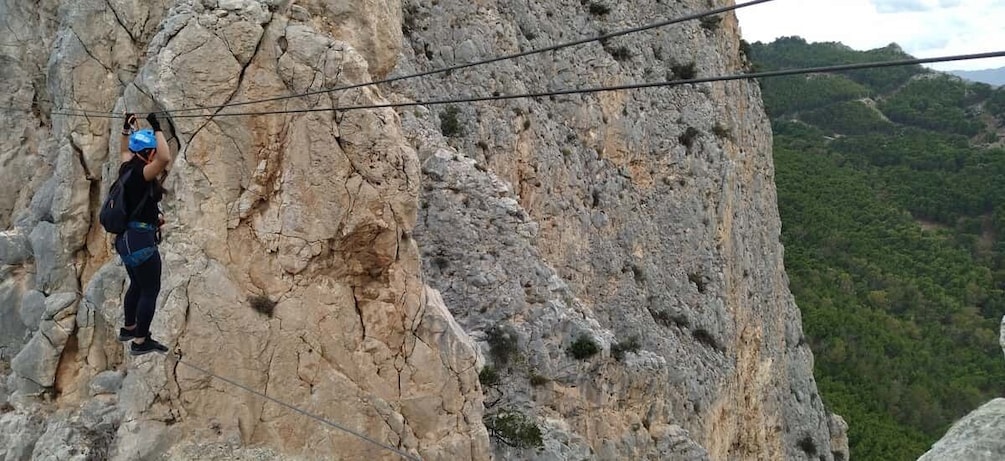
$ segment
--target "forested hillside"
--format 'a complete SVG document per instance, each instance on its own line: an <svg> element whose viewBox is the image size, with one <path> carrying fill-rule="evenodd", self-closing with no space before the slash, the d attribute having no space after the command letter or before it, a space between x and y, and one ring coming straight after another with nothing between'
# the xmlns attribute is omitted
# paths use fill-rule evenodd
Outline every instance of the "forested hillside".
<svg viewBox="0 0 1005 461"><path fill-rule="evenodd" d="M1005 310L1005 243L1005 152L1002 148L1005 91L914 66L825 75L764 79L761 84L774 131L774 156L787 271L816 360L815 374L826 405L848 421L852 458L859 460L914 460L956 420L991 398L1005 395L1005 372L998 343L997 326ZM754 43L749 50L756 69L765 70L908 58L896 45L860 53L837 43L808 44L800 38L784 38L770 44Z"/></svg>

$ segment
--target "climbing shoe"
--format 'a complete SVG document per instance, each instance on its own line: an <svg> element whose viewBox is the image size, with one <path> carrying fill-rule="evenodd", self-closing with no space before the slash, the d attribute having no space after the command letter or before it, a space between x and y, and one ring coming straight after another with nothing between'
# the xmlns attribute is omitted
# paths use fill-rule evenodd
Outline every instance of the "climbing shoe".
<svg viewBox="0 0 1005 461"><path fill-rule="evenodd" d="M124 328L120 328L118 336L118 341L122 342L131 340L136 338L135 333L134 335L135 330L128 330Z"/></svg>
<svg viewBox="0 0 1005 461"><path fill-rule="evenodd" d="M168 348L155 340L148 335L143 343L136 343L134 342L130 344L130 355L137 356L153 352L165 353L168 352Z"/></svg>

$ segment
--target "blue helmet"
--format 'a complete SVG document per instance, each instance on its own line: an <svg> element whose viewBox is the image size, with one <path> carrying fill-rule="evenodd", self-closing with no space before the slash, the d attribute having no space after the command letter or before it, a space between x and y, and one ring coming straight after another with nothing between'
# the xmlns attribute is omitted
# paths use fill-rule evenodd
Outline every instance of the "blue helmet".
<svg viewBox="0 0 1005 461"><path fill-rule="evenodd" d="M147 149L155 149L157 145L156 137L152 129L143 129L142 130L136 131L131 134L129 140L129 150L135 153L143 151Z"/></svg>

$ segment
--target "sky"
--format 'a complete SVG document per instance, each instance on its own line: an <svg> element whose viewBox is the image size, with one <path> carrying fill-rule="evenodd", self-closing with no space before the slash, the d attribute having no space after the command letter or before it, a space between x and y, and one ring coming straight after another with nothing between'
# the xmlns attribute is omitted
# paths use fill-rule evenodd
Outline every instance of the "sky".
<svg viewBox="0 0 1005 461"><path fill-rule="evenodd" d="M799 36L811 42L837 41L859 50L874 49L895 42L911 55L919 58L998 51L1005 50L1005 0L775 0L770 2L736 10L744 40L752 43L756 41L769 42L778 37L787 36ZM972 70L1005 67L1005 58L997 58L934 64L929 66L939 70ZM746 0L735 0L739 4Z"/></svg>

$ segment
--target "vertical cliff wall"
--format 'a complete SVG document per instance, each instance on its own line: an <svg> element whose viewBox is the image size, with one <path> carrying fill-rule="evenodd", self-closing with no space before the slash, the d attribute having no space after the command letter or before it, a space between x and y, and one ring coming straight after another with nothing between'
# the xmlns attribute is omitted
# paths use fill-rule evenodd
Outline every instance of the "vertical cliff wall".
<svg viewBox="0 0 1005 461"><path fill-rule="evenodd" d="M745 64L733 15L425 79L233 108L204 108L372 80L510 53L720 6L709 2L540 2L195 0L139 2L109 0L0 2L2 106L28 110L0 112L0 348L1 459L189 459L398 458L393 453L284 409L162 356L127 357L114 339L126 277L94 215L116 169L119 122L107 113L192 109L164 120L176 159L167 182L163 286L153 332L183 359L425 459L842 459L842 421L828 416L814 388L811 358L784 275L770 153L770 132L755 83L739 82L465 105L232 116L227 112L293 110L615 84L740 72ZM513 420L541 429L541 448L520 448L514 439Z"/></svg>
<svg viewBox="0 0 1005 461"><path fill-rule="evenodd" d="M4 47L4 106L34 108L28 112L4 112L3 287L6 356L11 368L6 384L10 405L0 424L18 429L3 434L7 459L88 456L134 459L167 454L176 459L229 458L229 448L258 446L278 456L394 459L398 456L157 355L129 358L115 341L124 276L94 213L113 176L117 160L119 119L55 114L76 111L114 112L196 108L370 80L367 61L348 44L332 37L317 17L291 18L289 4L252 1L112 2L5 2L0 16L14 46ZM165 120L177 159L167 180L163 286L152 332L185 360L425 459L485 459L488 447L474 353L466 336L455 327L437 295L423 286L416 244L411 237L417 214L420 178L417 157L401 135L398 117L392 110L247 117L213 116L219 109L199 110ZM377 90L363 89L310 99L284 101L254 108L270 110L383 102ZM274 310L267 316L249 306L251 297Z"/></svg>
<svg viewBox="0 0 1005 461"><path fill-rule="evenodd" d="M520 411L540 419L567 457L678 459L827 459L848 456L841 444L843 422L826 414L812 378L812 355L803 338L798 311L787 288L770 152L772 139L756 82L733 82L439 107L402 113L407 135L419 151L425 179L417 234L425 272L459 322L479 342L502 381L488 392L487 413ZM738 73L746 70L735 17L731 14L606 41L398 84L396 90L413 99L520 93ZM550 2L518 5L508 2L482 2L466 10L462 1L405 1L406 44L399 74L464 63L702 11L724 2ZM516 335L516 358L493 363L492 347L508 329ZM583 335L601 346L601 353L584 360L569 356ZM497 444L496 454L525 457Z"/></svg>

